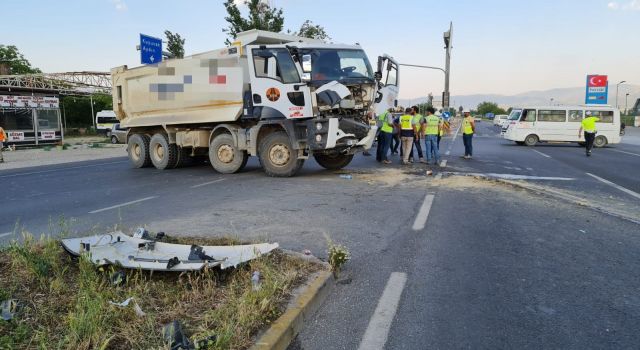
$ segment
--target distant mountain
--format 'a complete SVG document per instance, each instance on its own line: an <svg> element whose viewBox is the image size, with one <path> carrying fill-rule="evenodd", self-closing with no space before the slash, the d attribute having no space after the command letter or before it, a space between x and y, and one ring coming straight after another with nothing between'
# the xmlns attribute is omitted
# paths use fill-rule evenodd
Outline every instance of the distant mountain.
<svg viewBox="0 0 640 350"><path fill-rule="evenodd" d="M513 95L487 94L461 95L451 97L452 107L455 102L455 107L461 106L473 109L480 103L485 101L494 102L504 108L524 105L528 104L533 105L566 104L584 104L585 91L585 87L577 87L573 88L561 88L542 91L531 91ZM621 85L619 91L618 104L621 110L625 108L625 97L626 93L630 93L628 100L628 108L632 109L636 101L640 96L640 85ZM425 103L428 99L425 97L410 100L404 99L398 101L399 105L404 106L411 104ZM609 92L608 101L610 105L615 105L616 94L616 90L615 86L609 86Z"/></svg>

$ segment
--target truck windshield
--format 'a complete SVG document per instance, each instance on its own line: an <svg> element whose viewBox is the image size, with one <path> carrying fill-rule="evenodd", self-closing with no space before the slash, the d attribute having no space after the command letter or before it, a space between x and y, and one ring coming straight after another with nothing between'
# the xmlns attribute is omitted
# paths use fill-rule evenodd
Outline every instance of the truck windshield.
<svg viewBox="0 0 640 350"><path fill-rule="evenodd" d="M519 120L522 112L521 110L512 110L510 114L508 119L511 120Z"/></svg>
<svg viewBox="0 0 640 350"><path fill-rule="evenodd" d="M308 54L312 56L312 80L319 81L350 79L362 79L373 80L373 71L366 55L363 50L357 50L313 49L308 50L301 50L301 54Z"/></svg>

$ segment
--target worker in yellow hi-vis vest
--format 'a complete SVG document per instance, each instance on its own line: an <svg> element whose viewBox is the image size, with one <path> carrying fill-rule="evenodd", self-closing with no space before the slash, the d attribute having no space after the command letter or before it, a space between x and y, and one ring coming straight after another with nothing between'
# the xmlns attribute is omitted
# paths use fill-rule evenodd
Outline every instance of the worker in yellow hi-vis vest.
<svg viewBox="0 0 640 350"><path fill-rule="evenodd" d="M599 121L600 119L592 115L592 111L586 111L586 117L582 120L580 128L578 133L578 137L581 138L584 131L584 135L586 146L586 156L590 156L593 148L595 138L597 131L595 123Z"/></svg>
<svg viewBox="0 0 640 350"><path fill-rule="evenodd" d="M475 122L473 118L470 114L470 110L464 110L464 117L462 122L463 136L463 141L465 149L465 154L463 158L468 159L472 159L473 148L472 144L473 136L475 132Z"/></svg>
<svg viewBox="0 0 640 350"><path fill-rule="evenodd" d="M427 107L427 115L425 119L425 125L424 127L427 164L430 164L433 157L434 161L433 165L440 164L440 156L439 149L437 143L437 138L441 129L440 118L435 115L435 109L432 107Z"/></svg>
<svg viewBox="0 0 640 350"><path fill-rule="evenodd" d="M409 164L409 156L412 150L414 137L417 129L415 124L414 117L412 114L413 110L412 108L406 108L405 112L406 113L399 118L399 123L402 148L403 164Z"/></svg>

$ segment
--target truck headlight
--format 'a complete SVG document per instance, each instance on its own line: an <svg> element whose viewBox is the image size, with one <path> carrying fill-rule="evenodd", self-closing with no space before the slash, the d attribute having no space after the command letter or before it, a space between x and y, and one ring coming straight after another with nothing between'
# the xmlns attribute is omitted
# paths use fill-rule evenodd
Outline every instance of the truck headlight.
<svg viewBox="0 0 640 350"><path fill-rule="evenodd" d="M321 122L320 124L319 121L316 125L317 130L319 131L321 130L323 126Z"/></svg>
<svg viewBox="0 0 640 350"><path fill-rule="evenodd" d="M315 140L316 138L316 142L321 142L322 140L322 136L320 135L316 135Z"/></svg>

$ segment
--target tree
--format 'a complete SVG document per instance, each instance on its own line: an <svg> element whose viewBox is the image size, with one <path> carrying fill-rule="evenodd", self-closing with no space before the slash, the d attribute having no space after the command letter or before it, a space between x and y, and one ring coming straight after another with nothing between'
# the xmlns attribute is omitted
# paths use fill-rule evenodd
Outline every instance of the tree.
<svg viewBox="0 0 640 350"><path fill-rule="evenodd" d="M484 115L488 113L499 114L506 114L506 111L498 106L497 103L484 101L477 106L477 113L481 115Z"/></svg>
<svg viewBox="0 0 640 350"><path fill-rule="evenodd" d="M276 32L281 32L283 28L284 20L282 9L272 8L265 0L244 0L244 4L248 7L249 14L248 18L243 18L241 13L234 0L228 0L224 3L228 16L224 18L229 24L228 28L222 30L230 37L224 41L226 45L230 45L232 41L236 38L237 34L243 31L254 29Z"/></svg>
<svg viewBox="0 0 640 350"><path fill-rule="evenodd" d="M21 54L16 46L11 45L7 46L3 45L0 45L0 63L7 65L9 69L9 74L12 75L26 74L43 73L40 69L32 67L29 61Z"/></svg>
<svg viewBox="0 0 640 350"><path fill-rule="evenodd" d="M165 30L164 34L165 34L168 43L167 46L167 51L173 55L173 58L183 58L185 53L184 48L185 40L179 35L181 34L175 33L175 34L168 30Z"/></svg>
<svg viewBox="0 0 640 350"><path fill-rule="evenodd" d="M319 25L313 24L313 22L309 20L305 20L305 21L297 32L288 31L288 33L298 36L303 37L314 39L325 40L331 40L331 37L328 35L323 27Z"/></svg>

